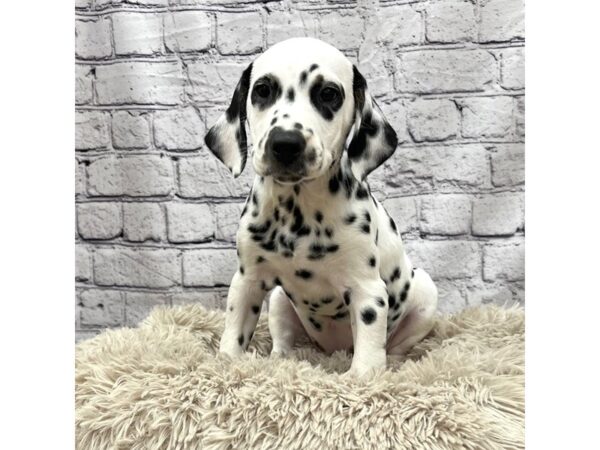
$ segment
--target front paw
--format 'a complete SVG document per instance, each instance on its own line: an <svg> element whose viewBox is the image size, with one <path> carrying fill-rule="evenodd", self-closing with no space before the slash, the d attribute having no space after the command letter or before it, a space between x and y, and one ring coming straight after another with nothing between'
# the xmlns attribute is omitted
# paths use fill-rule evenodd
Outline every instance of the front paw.
<svg viewBox="0 0 600 450"><path fill-rule="evenodd" d="M219 351L221 353L229 355L231 357L238 357L243 354L243 349L241 345L237 341L229 339L222 338L220 342Z"/></svg>

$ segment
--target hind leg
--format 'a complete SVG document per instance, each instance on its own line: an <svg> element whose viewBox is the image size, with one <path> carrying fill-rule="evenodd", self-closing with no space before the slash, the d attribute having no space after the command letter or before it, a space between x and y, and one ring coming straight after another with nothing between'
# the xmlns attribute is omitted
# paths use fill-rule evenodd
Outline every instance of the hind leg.
<svg viewBox="0 0 600 450"><path fill-rule="evenodd" d="M304 329L297 314L292 305L290 300L281 287L276 287L271 294L269 302L268 325L273 344L271 354L285 355L291 351L293 347L297 337L304 333Z"/></svg>
<svg viewBox="0 0 600 450"><path fill-rule="evenodd" d="M430 277L423 269L415 269L415 273L407 299L408 311L405 317L401 320L395 333L389 338L387 346L387 353L391 356L399 356L404 354L430 332L435 322L435 312L437 307L438 297L437 289Z"/></svg>

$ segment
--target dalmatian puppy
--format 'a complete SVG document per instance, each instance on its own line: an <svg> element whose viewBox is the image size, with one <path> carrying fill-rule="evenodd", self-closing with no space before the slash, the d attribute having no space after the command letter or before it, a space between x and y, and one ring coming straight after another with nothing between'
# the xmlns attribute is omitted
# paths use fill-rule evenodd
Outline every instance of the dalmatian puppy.
<svg viewBox="0 0 600 450"><path fill-rule="evenodd" d="M204 137L208 147L237 177L246 165L248 151L246 121L253 145L252 162L257 175L241 215L237 239L239 264L228 293L225 326L219 350L234 357L246 350L252 338L265 296L270 292L268 323L273 342L272 354L286 354L291 350L297 337L304 331L319 348L328 353L340 350L354 351L349 374L360 376L386 365L386 353L400 356L431 331L437 303L437 289L426 272L413 267L405 252L397 227L380 202L373 197L364 178L392 155L397 145L396 134L369 93L366 81L355 66L337 49L321 41L310 38L295 38L278 43L262 54L243 71L228 108Z"/></svg>

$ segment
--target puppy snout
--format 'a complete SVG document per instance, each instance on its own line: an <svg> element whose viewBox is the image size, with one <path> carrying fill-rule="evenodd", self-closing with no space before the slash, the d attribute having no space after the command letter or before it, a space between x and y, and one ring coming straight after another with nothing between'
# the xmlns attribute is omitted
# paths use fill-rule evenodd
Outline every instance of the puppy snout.
<svg viewBox="0 0 600 450"><path fill-rule="evenodd" d="M267 141L267 148L275 160L282 164L289 164L299 159L300 155L304 152L306 146L306 142L301 132L297 130L286 131L278 127L272 130Z"/></svg>

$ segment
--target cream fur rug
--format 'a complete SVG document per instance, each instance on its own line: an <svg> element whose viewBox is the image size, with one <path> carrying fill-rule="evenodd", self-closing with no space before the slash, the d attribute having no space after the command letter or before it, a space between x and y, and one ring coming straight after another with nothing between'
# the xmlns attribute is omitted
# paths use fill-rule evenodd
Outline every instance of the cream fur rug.
<svg viewBox="0 0 600 450"><path fill-rule="evenodd" d="M194 306L156 309L139 328L108 331L78 345L76 352L76 440L78 449L405 449L524 449L524 314L522 309L506 309L490 306L467 310L450 318L439 319L432 333L409 354L405 362L391 361L387 370L378 372L371 380L346 379L339 374L350 366L350 356L340 352L328 357L308 347L299 348L292 359L270 359L270 339L264 313L249 349L256 353L235 361L216 355L224 314Z"/></svg>

